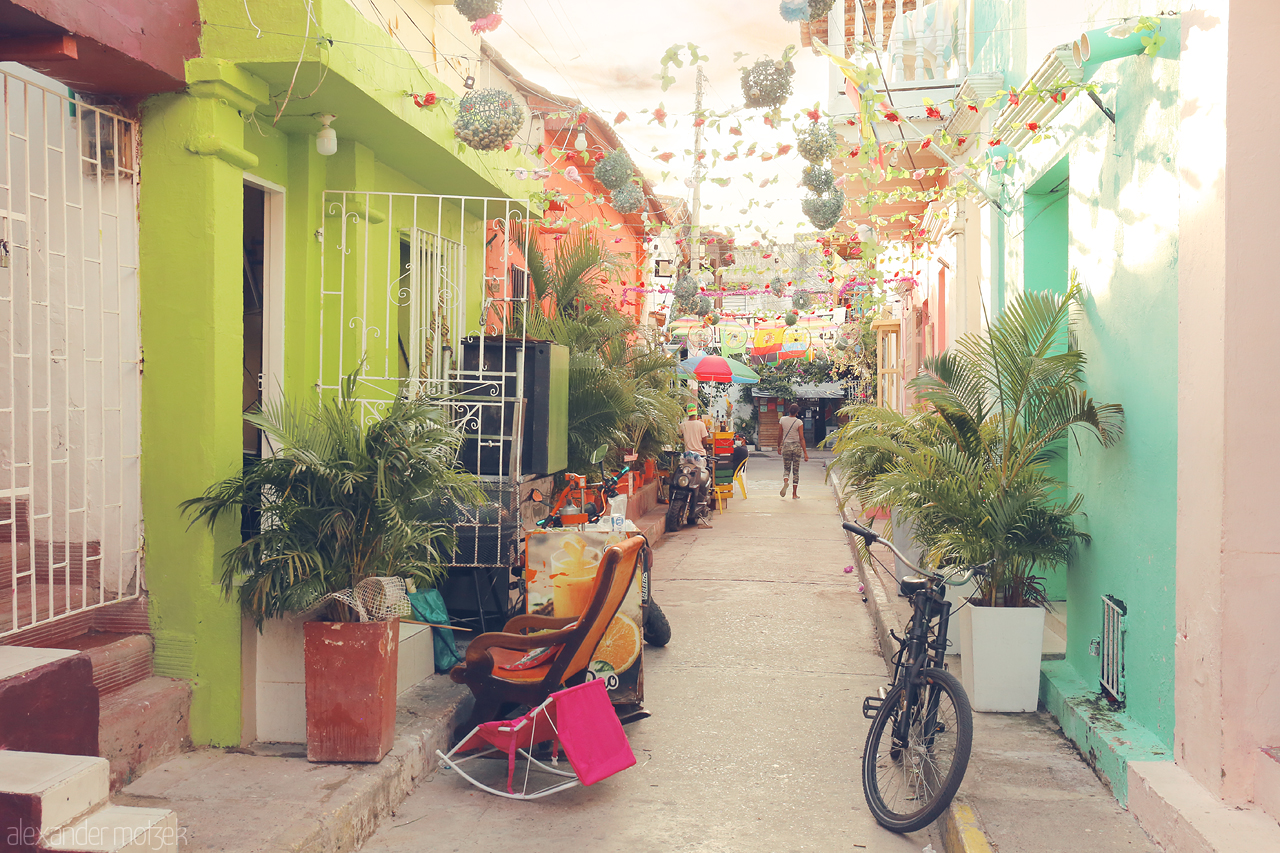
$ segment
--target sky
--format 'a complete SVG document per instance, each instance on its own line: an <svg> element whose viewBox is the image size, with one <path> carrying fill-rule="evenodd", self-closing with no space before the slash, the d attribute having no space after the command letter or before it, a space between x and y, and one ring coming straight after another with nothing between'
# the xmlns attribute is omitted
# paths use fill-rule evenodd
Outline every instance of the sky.
<svg viewBox="0 0 1280 853"><path fill-rule="evenodd" d="M692 159L681 152L693 148L695 71L688 66L668 69L677 81L664 93L657 79L663 55L672 45L692 43L711 60L701 64L708 78L703 109L738 112L704 135L703 149L726 154L740 141L740 157L732 162L721 161L710 169L709 177L730 180L723 188L708 180L702 189L702 226L731 228L738 238L758 239L762 230L775 240L789 241L795 231L812 231L799 208L806 191L797 186L804 162L794 151L763 163L758 154L796 143L791 116L819 105L825 110L828 61L799 46L799 25L782 20L777 0L620 0L601 2L582 0L504 0L502 25L485 37L527 78L557 94L572 96L611 120L620 111L631 117L615 127L634 160L660 193L690 198L692 192L683 182L690 174ZM762 123L763 110L744 110L739 69L764 56L776 59L793 43L797 48L793 94L781 111L786 121L776 130ZM650 122L652 110L662 104L669 115L666 128ZM664 151L677 155L667 164L653 158ZM741 156L752 142L757 142L757 157ZM726 130L739 123L743 136L731 136ZM777 177L776 181L761 189L760 182ZM801 115L801 128L811 120Z"/></svg>

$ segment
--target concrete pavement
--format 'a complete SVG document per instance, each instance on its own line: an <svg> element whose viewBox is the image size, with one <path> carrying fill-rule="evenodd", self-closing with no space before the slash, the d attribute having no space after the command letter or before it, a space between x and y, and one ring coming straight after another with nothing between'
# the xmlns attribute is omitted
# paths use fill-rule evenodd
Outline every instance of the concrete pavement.
<svg viewBox="0 0 1280 853"><path fill-rule="evenodd" d="M887 679L872 624L856 593L857 576L843 573L850 554L817 452L801 472L801 499L780 498L781 461L753 458L747 473L749 499L734 498L710 531L694 528L669 536L655 553L654 594L672 623L673 638L669 647L645 651L645 706L654 716L626 727L638 765L597 784L531 802L512 802L479 791L446 770L430 775L361 849L370 853L405 851L581 850L597 853L612 851L792 851L918 853L930 844L940 853L940 842L930 829L905 838L879 829L866 809L858 776L866 723L860 712L862 698ZM505 777L505 763L495 762L494 771Z"/></svg>

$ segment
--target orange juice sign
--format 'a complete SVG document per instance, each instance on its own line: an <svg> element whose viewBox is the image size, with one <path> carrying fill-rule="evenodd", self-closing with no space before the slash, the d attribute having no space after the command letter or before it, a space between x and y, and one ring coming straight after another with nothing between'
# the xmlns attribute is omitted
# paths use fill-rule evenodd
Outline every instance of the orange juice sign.
<svg viewBox="0 0 1280 853"><path fill-rule="evenodd" d="M526 541L527 612L556 617L579 616L589 604L596 574L605 549L623 538L621 533L553 529L528 533ZM588 669L592 675L606 680L612 701L616 704L641 703L643 694L642 661L642 574L638 570L630 590L596 650L595 659Z"/></svg>

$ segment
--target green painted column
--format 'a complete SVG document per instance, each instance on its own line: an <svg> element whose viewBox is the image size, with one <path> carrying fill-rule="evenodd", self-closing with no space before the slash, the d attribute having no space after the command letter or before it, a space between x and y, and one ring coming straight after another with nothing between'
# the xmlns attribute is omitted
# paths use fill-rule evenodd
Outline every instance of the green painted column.
<svg viewBox="0 0 1280 853"><path fill-rule="evenodd" d="M156 97L143 110L141 171L141 321L144 362L142 397L142 491L146 536L146 563L157 674L189 680L192 685L191 733L195 744L239 745L241 736L241 621L237 603L225 601L219 586L221 555L238 541L237 525L227 522L216 531L189 526L178 506L242 465L240 423L243 335L242 256L243 170L257 165L257 158L244 150L245 114L267 100L267 84L231 65L213 60L195 60L188 64L189 93Z"/></svg>

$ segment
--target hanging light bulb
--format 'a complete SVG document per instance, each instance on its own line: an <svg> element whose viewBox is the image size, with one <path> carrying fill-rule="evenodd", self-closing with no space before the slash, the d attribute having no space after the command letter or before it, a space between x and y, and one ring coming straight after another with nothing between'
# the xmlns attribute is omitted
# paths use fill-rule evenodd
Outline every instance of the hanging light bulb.
<svg viewBox="0 0 1280 853"><path fill-rule="evenodd" d="M587 149L588 145L585 129L580 128L575 141L575 148L579 151L584 151Z"/></svg>
<svg viewBox="0 0 1280 853"><path fill-rule="evenodd" d="M337 152L337 139L336 132L329 124L337 117L331 114L325 114L317 117L322 123L322 127L316 137L316 148L318 153L323 156L331 156Z"/></svg>

